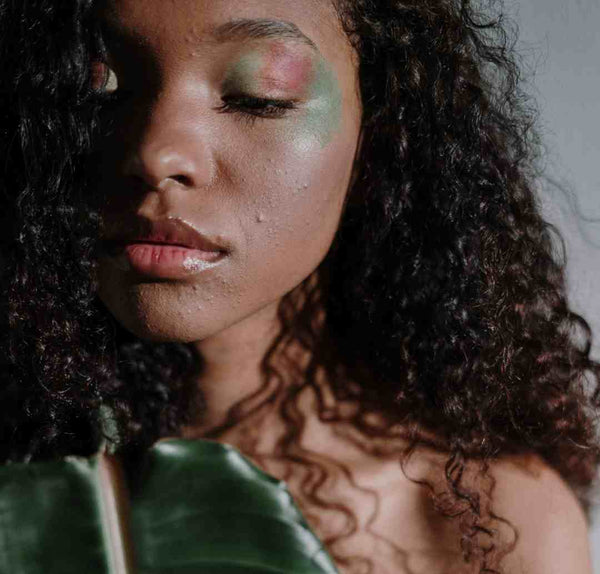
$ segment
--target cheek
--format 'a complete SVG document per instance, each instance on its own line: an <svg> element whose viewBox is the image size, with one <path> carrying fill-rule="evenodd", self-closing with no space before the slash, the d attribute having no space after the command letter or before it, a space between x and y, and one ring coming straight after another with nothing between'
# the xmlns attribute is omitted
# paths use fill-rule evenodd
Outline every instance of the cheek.
<svg viewBox="0 0 600 574"><path fill-rule="evenodd" d="M245 264L247 272L266 285L277 285L281 291L290 290L307 276L317 267L328 251L337 229L348 186L354 153L354 147L345 143L341 137L340 143L323 148L319 146L313 147L310 152L299 150L293 145L272 151L246 171L246 188L249 195L240 199L245 201L239 211L244 214L241 223L248 248ZM258 278L262 272L269 277Z"/></svg>
<svg viewBox="0 0 600 574"><path fill-rule="evenodd" d="M301 281L315 269L327 252L337 228L351 176L360 127L360 114L356 113L354 102L347 101L342 106L342 97L332 72L321 64L315 76L314 68L311 74L318 80L313 88L314 96L306 108L293 114L286 120L264 120L256 125L256 129L237 139L239 148L229 150L238 160L232 180L238 181L241 219L244 233L251 248L249 258L257 254L281 275L292 272L294 279ZM300 71L298 63L279 58L277 62ZM251 273L255 274L258 263L255 259L249 267Z"/></svg>

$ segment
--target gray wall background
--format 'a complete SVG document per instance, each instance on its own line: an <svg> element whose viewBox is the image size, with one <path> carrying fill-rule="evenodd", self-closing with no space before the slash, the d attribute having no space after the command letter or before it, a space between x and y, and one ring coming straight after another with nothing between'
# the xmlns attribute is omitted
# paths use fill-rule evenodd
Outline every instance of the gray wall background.
<svg viewBox="0 0 600 574"><path fill-rule="evenodd" d="M567 247L569 288L572 306L586 318L596 332L593 350L594 356L600 360L600 0L514 0L505 4L505 10L516 22L520 28L518 50L524 60L530 84L528 91L536 98L540 109L542 133L547 151L545 169L549 180L557 182L570 191L570 197L546 181L540 181L540 192L546 218L557 226L563 234ZM600 574L600 508L596 508L590 538L595 574ZM600 494L595 496L600 507Z"/></svg>

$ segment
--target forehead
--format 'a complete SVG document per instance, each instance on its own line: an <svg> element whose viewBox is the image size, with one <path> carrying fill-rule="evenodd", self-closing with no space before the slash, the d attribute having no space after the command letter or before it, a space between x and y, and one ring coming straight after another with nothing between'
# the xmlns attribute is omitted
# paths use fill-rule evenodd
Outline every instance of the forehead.
<svg viewBox="0 0 600 574"><path fill-rule="evenodd" d="M102 13L107 25L129 36L134 36L145 44L161 45L174 49L192 44L214 45L225 40L242 41L252 39L277 38L286 41L310 44L330 60L338 56L351 54L351 49L331 0L104 0ZM246 26L235 26L241 22L247 22Z"/></svg>

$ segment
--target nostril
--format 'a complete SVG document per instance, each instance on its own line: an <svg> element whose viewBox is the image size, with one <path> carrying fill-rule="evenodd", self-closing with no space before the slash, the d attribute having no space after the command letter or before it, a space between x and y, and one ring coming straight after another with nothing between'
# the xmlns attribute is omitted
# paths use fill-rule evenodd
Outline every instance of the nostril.
<svg viewBox="0 0 600 574"><path fill-rule="evenodd" d="M133 174L129 176L130 184L132 191L141 192L146 192L151 189L160 190L167 188L175 182L181 186L188 187L192 187L194 184L193 178L184 174L175 174L164 178L160 181L156 178L145 177L137 174Z"/></svg>
<svg viewBox="0 0 600 574"><path fill-rule="evenodd" d="M174 175L167 178L167 180L171 180L175 181L181 185L188 187L192 187L194 182L193 181L191 177L183 174L178 174L180 175Z"/></svg>
<svg viewBox="0 0 600 574"><path fill-rule="evenodd" d="M164 179L156 184L155 189L162 190L171 186L175 182L179 185L185 187L194 187L194 182L193 177L183 174L175 174L164 178Z"/></svg>

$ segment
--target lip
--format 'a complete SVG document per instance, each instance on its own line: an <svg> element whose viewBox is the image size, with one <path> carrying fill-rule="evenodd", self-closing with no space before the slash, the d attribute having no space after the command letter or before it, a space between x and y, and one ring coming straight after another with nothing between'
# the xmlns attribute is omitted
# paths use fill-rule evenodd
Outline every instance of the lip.
<svg viewBox="0 0 600 574"><path fill-rule="evenodd" d="M107 235L102 242L104 252L110 262L122 271L133 271L146 277L168 279L179 279L207 271L222 262L230 252L230 245L219 236L210 236L202 233L192 224L180 218L171 217L161 220L137 219L128 224L129 232Z"/></svg>

